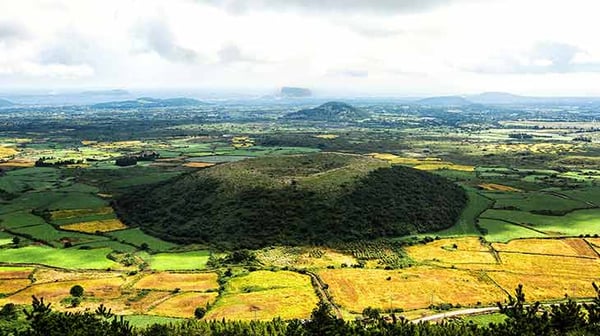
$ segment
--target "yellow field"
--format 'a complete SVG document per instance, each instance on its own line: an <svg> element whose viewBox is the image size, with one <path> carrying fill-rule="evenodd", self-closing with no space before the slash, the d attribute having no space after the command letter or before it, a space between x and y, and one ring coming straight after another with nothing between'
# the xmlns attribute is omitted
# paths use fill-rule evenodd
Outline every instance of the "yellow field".
<svg viewBox="0 0 600 336"><path fill-rule="evenodd" d="M462 171L466 171L470 172L475 170L475 166L454 164L450 162L445 162L441 162L429 163L419 164L415 166L414 167L414 168L424 170L435 170L446 169Z"/></svg>
<svg viewBox="0 0 600 336"><path fill-rule="evenodd" d="M572 238L574 239L521 239L513 240L507 243L493 243L492 245L495 250L499 251L503 251L529 253L555 255L574 256L595 257L592 250L583 239Z"/></svg>
<svg viewBox="0 0 600 336"><path fill-rule="evenodd" d="M219 293L195 293L183 293L170 298L159 304L149 312L149 314L173 317L190 318L194 318L194 310L198 307L206 307L206 303L212 304L216 299Z"/></svg>
<svg viewBox="0 0 600 336"><path fill-rule="evenodd" d="M0 146L0 158L3 158L10 157L18 153L19 152L15 149L11 147L8 147Z"/></svg>
<svg viewBox="0 0 600 336"><path fill-rule="evenodd" d="M86 146L91 145L98 143L98 141L84 140L82 140L81 143Z"/></svg>
<svg viewBox="0 0 600 336"><path fill-rule="evenodd" d="M230 319L249 320L253 319L266 320L270 320L276 317L280 317L283 319L304 318L308 318L318 302L318 300L312 288L281 288L248 293L241 293L226 295L219 299L215 305L207 314L205 318L211 320L219 320L223 318Z"/></svg>
<svg viewBox="0 0 600 336"><path fill-rule="evenodd" d="M183 164L184 167L195 168L203 168L210 167L215 165L214 163L196 162L190 162Z"/></svg>
<svg viewBox="0 0 600 336"><path fill-rule="evenodd" d="M8 294L24 288L31 284L31 281L28 279L0 279L0 294Z"/></svg>
<svg viewBox="0 0 600 336"><path fill-rule="evenodd" d="M522 192L522 190L508 186L503 185L499 184L489 183L483 183L478 186L485 190L492 191L515 192Z"/></svg>
<svg viewBox="0 0 600 336"><path fill-rule="evenodd" d="M385 153L370 153L368 155L376 159L385 160L395 164L401 164L414 165L422 163L421 159L406 157L401 157L393 154Z"/></svg>
<svg viewBox="0 0 600 336"><path fill-rule="evenodd" d="M256 318L264 320L269 320L278 316L285 319L294 318L307 318L317 304L318 299L311 284L309 276L287 271L272 272L268 271L256 271L244 276L232 278L226 286L225 294L219 298L215 305L207 314L207 319L218 319L225 318L246 320Z"/></svg>
<svg viewBox="0 0 600 336"><path fill-rule="evenodd" d="M90 233L94 233L98 231L103 232L108 232L127 228L128 227L118 219L109 219L107 220L103 220L83 222L71 224L63 225L62 224L61 229L66 230L83 232Z"/></svg>
<svg viewBox="0 0 600 336"><path fill-rule="evenodd" d="M36 280L36 284L53 282L60 281L73 281L77 280L100 279L117 277L119 276L123 276L123 274L119 272L95 271L68 271L56 269L48 268L39 268L35 271L34 276Z"/></svg>
<svg viewBox="0 0 600 336"><path fill-rule="evenodd" d="M520 152L543 153L548 154L565 153L582 152L582 145L578 144L556 143L506 143L504 144L491 144L482 146L482 150L489 152Z"/></svg>
<svg viewBox="0 0 600 336"><path fill-rule="evenodd" d="M347 269L324 270L319 273L321 277L329 286L329 291L333 295L335 302L347 310L355 312L360 312L368 306L385 309L394 308L412 309L425 308L432 304L448 303L468 305L473 305L478 302L489 304L505 299L505 293L486 277L476 272L426 267L419 266L403 270Z"/></svg>
<svg viewBox="0 0 600 336"><path fill-rule="evenodd" d="M488 275L507 291L512 294L514 290L519 284L523 284L527 301L561 299L566 294L572 297L594 297L595 293L591 284L593 282L600 283L600 274L595 277L556 277L545 275L526 275L507 272L488 272Z"/></svg>
<svg viewBox="0 0 600 336"><path fill-rule="evenodd" d="M551 278L560 276L573 277L573 278L580 277L589 278L600 274L600 260L596 259L583 258L539 255L515 253L509 253L499 252L502 263L500 270L510 271L516 273L536 275L546 275Z"/></svg>
<svg viewBox="0 0 600 336"><path fill-rule="evenodd" d="M6 267L0 266L0 279L23 279L28 277L34 269L30 267Z"/></svg>
<svg viewBox="0 0 600 336"><path fill-rule="evenodd" d="M314 137L324 139L335 139L339 137L338 135L334 134L320 134L318 135L314 135Z"/></svg>
<svg viewBox="0 0 600 336"><path fill-rule="evenodd" d="M178 288L182 291L205 291L218 288L217 277L218 279L217 273L156 273L145 276L134 285L134 288L142 289L171 290Z"/></svg>
<svg viewBox="0 0 600 336"><path fill-rule="evenodd" d="M19 168L32 167L36 164L35 163L34 161L22 160L11 160L4 162L0 162L0 167L15 168Z"/></svg>
<svg viewBox="0 0 600 336"><path fill-rule="evenodd" d="M110 299L120 297L120 287L125 281L121 278L114 278L83 280L69 281L40 284L35 284L13 295L0 299L0 305L10 302L17 304L27 304L31 303L31 296L43 297L47 303L55 303L58 305L59 301L70 296L69 292L72 286L76 285L80 285L84 288L86 297L92 297L100 299Z"/></svg>
<svg viewBox="0 0 600 336"><path fill-rule="evenodd" d="M476 263L486 263L495 264L496 260L488 247L482 245L478 237L461 237L463 238L440 239L424 245L417 245L406 248L407 252L412 259L419 262L433 261L450 264Z"/></svg>
<svg viewBox="0 0 600 336"><path fill-rule="evenodd" d="M115 211L110 207L104 207L100 208L82 209L65 210L61 210L51 211L51 220L56 220L74 218L83 216L96 215L104 215L113 213Z"/></svg>
<svg viewBox="0 0 600 336"><path fill-rule="evenodd" d="M370 153L368 155L374 158L388 161L393 164L412 165L417 169L426 170L430 170L447 169L463 171L474 171L475 167L474 166L462 165L455 164L451 162L444 161L439 158L432 157L426 158L421 158L401 157L393 154L387 153Z"/></svg>

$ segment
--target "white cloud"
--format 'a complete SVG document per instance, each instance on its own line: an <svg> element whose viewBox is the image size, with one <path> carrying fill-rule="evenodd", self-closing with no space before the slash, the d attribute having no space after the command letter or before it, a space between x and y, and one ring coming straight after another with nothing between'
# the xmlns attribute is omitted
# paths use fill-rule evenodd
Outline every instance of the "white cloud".
<svg viewBox="0 0 600 336"><path fill-rule="evenodd" d="M600 45L596 36L600 23L595 17L600 10L600 3L590 0L554 1L532 0L379 1L353 0L247 0L175 0L171 1L149 0L21 0L0 2L0 89L10 87L74 86L247 88L268 89L291 84L332 91L383 94L440 94L495 90L579 94L600 91L596 84L600 79Z"/></svg>

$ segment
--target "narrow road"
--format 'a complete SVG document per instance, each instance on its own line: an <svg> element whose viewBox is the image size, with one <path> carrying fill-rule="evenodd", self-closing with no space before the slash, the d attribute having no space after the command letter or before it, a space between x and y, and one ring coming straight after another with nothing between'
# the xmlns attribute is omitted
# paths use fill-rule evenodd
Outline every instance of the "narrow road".
<svg viewBox="0 0 600 336"><path fill-rule="evenodd" d="M306 274L310 276L314 285L315 290L319 293L319 295L325 303L329 304L334 310L338 319L343 319L343 316L341 311L338 306L331 302L324 289L324 285L319 277L315 274L311 272L307 271Z"/></svg>
<svg viewBox="0 0 600 336"><path fill-rule="evenodd" d="M499 307L487 307L483 308L473 308L446 312L428 316L412 320L410 321L413 323L428 322L440 320L451 317L455 317L459 316L480 314L489 313L499 311Z"/></svg>

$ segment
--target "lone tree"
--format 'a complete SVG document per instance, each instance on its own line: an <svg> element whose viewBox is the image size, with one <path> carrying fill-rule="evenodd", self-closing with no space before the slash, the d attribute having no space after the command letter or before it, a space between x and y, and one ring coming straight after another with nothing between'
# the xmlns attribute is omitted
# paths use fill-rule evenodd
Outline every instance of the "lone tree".
<svg viewBox="0 0 600 336"><path fill-rule="evenodd" d="M82 297L84 293L84 289L83 287L79 285L74 285L70 290L70 295L74 297Z"/></svg>
<svg viewBox="0 0 600 336"><path fill-rule="evenodd" d="M201 319L205 316L206 312L206 308L202 307L197 307L194 312L194 314L195 318L200 319Z"/></svg>

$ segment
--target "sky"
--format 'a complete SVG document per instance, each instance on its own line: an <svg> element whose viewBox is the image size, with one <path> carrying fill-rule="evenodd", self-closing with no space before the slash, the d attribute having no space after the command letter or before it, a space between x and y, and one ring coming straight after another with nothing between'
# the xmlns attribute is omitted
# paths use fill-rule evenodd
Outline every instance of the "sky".
<svg viewBox="0 0 600 336"><path fill-rule="evenodd" d="M600 96L600 19L600 1L592 0L238 0L1 0L0 5L0 91L30 89L48 90L75 89L183 89L273 92L280 86L306 86L316 92L367 96L372 95L405 96L463 94L495 91L544 96Z"/></svg>

